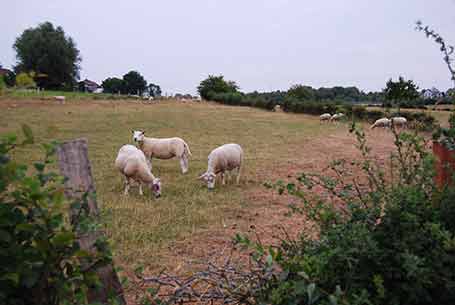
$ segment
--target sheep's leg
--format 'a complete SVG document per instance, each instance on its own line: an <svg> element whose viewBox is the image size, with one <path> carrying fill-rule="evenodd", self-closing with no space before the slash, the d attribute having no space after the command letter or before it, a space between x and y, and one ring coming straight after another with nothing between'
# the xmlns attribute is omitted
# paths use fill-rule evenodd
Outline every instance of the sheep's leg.
<svg viewBox="0 0 455 305"><path fill-rule="evenodd" d="M240 165L237 170L237 175L236 182L238 185L240 181L241 169L241 165Z"/></svg>
<svg viewBox="0 0 455 305"><path fill-rule="evenodd" d="M226 183L225 177L225 173L223 172L220 174L222 178L222 184L225 185Z"/></svg>
<svg viewBox="0 0 455 305"><path fill-rule="evenodd" d="M125 185L124 191L124 195L128 195L129 190L130 186L129 180L127 177L125 180L124 186Z"/></svg>
<svg viewBox="0 0 455 305"><path fill-rule="evenodd" d="M139 193L142 197L143 193L142 184L143 183L139 182Z"/></svg>
<svg viewBox="0 0 455 305"><path fill-rule="evenodd" d="M180 162L182 173L183 174L184 174L188 172L188 160L186 156L184 155L180 158Z"/></svg>

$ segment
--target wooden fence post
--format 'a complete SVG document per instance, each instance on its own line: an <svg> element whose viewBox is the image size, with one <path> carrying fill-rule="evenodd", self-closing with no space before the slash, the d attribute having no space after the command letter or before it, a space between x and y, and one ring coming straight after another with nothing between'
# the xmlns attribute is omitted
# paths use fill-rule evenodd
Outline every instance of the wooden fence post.
<svg viewBox="0 0 455 305"><path fill-rule="evenodd" d="M65 195L68 199L72 200L81 198L83 194L88 193L87 201L89 214L95 217L99 217L99 210L97 206L95 194L96 194L90 163L88 156L88 147L86 139L78 139L66 142L62 144L57 148L58 163L62 175L67 178L65 184ZM96 268L96 272L103 286L96 289L90 289L88 294L89 302L99 302L107 305L110 296L115 295L121 304L126 304L123 294L123 290L117 275L112 264ZM95 242L103 233L98 231L88 234L81 234L78 236L80 247L85 250L89 251L93 251ZM72 223L77 223L78 211L70 210L70 218Z"/></svg>

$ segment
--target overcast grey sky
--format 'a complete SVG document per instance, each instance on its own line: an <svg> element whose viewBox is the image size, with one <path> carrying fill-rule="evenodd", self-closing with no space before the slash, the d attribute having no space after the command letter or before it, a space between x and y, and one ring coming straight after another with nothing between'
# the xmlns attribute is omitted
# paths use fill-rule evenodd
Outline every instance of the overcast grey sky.
<svg viewBox="0 0 455 305"><path fill-rule="evenodd" d="M46 21L62 26L68 35L74 38L83 58L81 78L88 78L99 82L108 77L121 76L130 70L138 70L149 81L160 85L165 93L195 93L197 84L209 74L223 74L228 80L235 80L244 91L286 89L293 84L302 83L316 87L341 85L346 86L353 85L365 90L381 90L388 78L400 75L413 79L422 88L437 87L444 90L450 87L450 77L436 44L414 30L414 21L421 19L442 34L450 44L455 44L455 0L322 0L316 1L292 0L168 0L164 1L138 0L121 1L113 0L12 0L0 0L0 62L8 68L15 63L15 54L12 48L15 38L25 29Z"/></svg>

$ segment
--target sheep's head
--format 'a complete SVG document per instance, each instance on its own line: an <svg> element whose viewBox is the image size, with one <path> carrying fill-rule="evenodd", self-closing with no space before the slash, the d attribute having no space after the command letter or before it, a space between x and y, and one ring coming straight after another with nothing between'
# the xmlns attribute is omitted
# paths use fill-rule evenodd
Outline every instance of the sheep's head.
<svg viewBox="0 0 455 305"><path fill-rule="evenodd" d="M152 183L149 184L150 191L154 194L156 198L159 198L161 195L161 183L159 178L155 178Z"/></svg>
<svg viewBox="0 0 455 305"><path fill-rule="evenodd" d="M143 141L145 136L145 132L143 131L136 131L134 130L132 131L133 135L133 140L136 142L141 142Z"/></svg>
<svg viewBox="0 0 455 305"><path fill-rule="evenodd" d="M213 189L215 185L216 175L217 174L211 173L207 173L207 172L198 177L200 178L198 179L204 180L206 182L209 189Z"/></svg>

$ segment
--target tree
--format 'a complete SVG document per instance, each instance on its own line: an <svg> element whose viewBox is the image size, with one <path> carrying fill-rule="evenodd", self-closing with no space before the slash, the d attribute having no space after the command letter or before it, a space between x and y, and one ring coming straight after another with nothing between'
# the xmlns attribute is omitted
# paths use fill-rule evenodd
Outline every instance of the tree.
<svg viewBox="0 0 455 305"><path fill-rule="evenodd" d="M123 76L123 79L125 87L125 93L128 94L135 94L142 95L145 90L146 90L147 84L146 80L144 78L141 74L136 71L131 71L129 72Z"/></svg>
<svg viewBox="0 0 455 305"><path fill-rule="evenodd" d="M152 83L150 83L147 88L148 88L148 92L151 97L157 97L161 96L162 91L161 90L160 86Z"/></svg>
<svg viewBox="0 0 455 305"><path fill-rule="evenodd" d="M21 88L26 89L36 88L36 84L33 78L34 74L35 73L29 73L21 72L23 73L19 73L16 78L16 83L17 87Z"/></svg>
<svg viewBox="0 0 455 305"><path fill-rule="evenodd" d="M314 89L310 86L298 85L294 85L289 88L287 95L289 95L288 96L303 100L310 100L314 99L315 95Z"/></svg>
<svg viewBox="0 0 455 305"><path fill-rule="evenodd" d="M411 80L406 81L401 75L396 83L391 79L386 83L386 87L383 92L384 92L386 100L390 101L393 104L397 105L399 112L400 110L401 102L406 101L411 101L416 99L419 97L418 86Z"/></svg>
<svg viewBox="0 0 455 305"><path fill-rule="evenodd" d="M116 94L119 93L124 93L125 91L125 84L124 80L119 78L114 77L112 78L108 78L103 81L101 86L103 87L103 92L106 93Z"/></svg>
<svg viewBox="0 0 455 305"><path fill-rule="evenodd" d="M197 88L199 94L202 98L207 100L211 99L211 95L220 93L224 93L237 92L239 88L234 81L225 81L223 75L217 76L210 75L204 80L200 84Z"/></svg>
<svg viewBox="0 0 455 305"><path fill-rule="evenodd" d="M16 73L23 72L35 71L37 76L36 80L39 86L48 89L52 89L73 88L79 77L80 64L81 60L80 53L74 41L71 37L65 35L63 28L59 26L55 28L51 22L46 22L39 25L35 28L30 28L24 31L16 40L13 47L16 52L17 64L14 69Z"/></svg>

